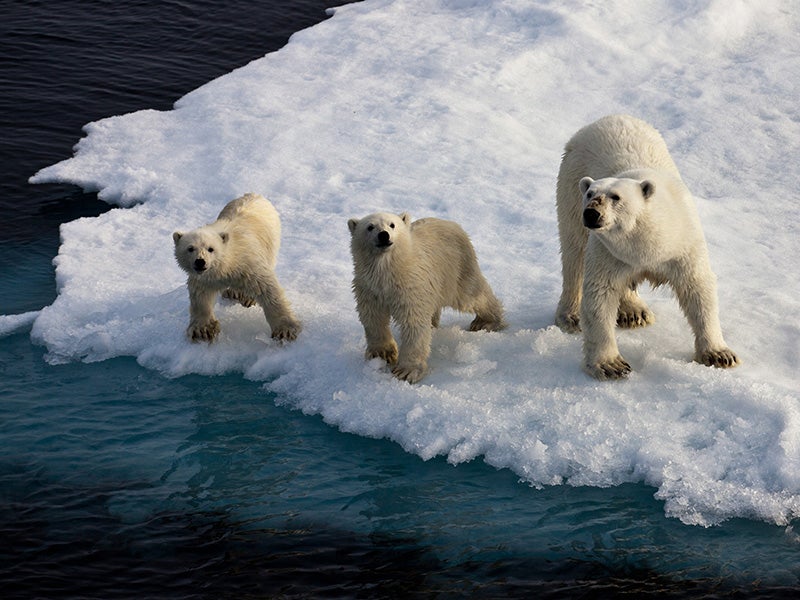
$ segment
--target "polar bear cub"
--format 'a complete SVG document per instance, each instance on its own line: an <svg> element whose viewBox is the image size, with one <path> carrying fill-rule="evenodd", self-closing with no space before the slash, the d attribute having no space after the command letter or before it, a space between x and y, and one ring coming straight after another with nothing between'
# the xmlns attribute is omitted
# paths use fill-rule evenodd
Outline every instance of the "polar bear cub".
<svg viewBox="0 0 800 600"><path fill-rule="evenodd" d="M442 308L449 307L476 315L468 328L472 331L482 330L495 331L505 328L503 308L480 271L474 249L465 231L454 222L433 218L423 218L412 223L408 214L375 213L360 219L349 219L348 224L351 235L351 248L354 265L353 288L359 317L365 331L367 346L365 355L367 359L378 357L393 365L392 372L399 379L415 384L426 375L432 337L432 327L438 327ZM399 351L390 329L390 319L395 321L400 331Z"/></svg>
<svg viewBox="0 0 800 600"><path fill-rule="evenodd" d="M706 243L692 195L684 184L660 134L647 123L626 115L613 115L602 118L578 131L567 143L559 171L557 186L557 206L562 262L563 286L555 323L566 332L584 330L584 371L599 379L614 379L626 376L632 369L619 353L613 326L636 327L653 323L653 314L636 292L637 285L646 279L655 285L666 283L671 285L695 335L695 360L708 366L733 367L739 363L738 356L726 346L720 327L715 274L711 270Z"/></svg>
<svg viewBox="0 0 800 600"><path fill-rule="evenodd" d="M213 309L218 292L247 306L258 303L263 310L273 338L290 341L296 338L301 329L300 323L294 316L274 271L280 244L281 228L278 213L270 202L261 195L249 193L230 202L223 208L215 222L186 233L176 231L173 235L177 262L188 275L188 286L190 301L190 322L186 333L192 341L214 341L220 330L220 326Z"/></svg>

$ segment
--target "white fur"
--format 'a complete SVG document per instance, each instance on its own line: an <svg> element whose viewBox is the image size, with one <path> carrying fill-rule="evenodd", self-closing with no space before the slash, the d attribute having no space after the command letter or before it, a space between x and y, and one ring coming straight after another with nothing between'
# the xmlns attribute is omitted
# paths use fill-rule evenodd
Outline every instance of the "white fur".
<svg viewBox="0 0 800 600"><path fill-rule="evenodd" d="M562 262L563 286L555 323L565 331L574 332L582 328L584 333L584 369L595 378L608 379L624 377L630 370L628 363L619 355L613 326L634 327L651 324L655 317L636 292L637 284L646 279L657 285L667 282L672 286L695 335L695 360L710 366L733 367L740 361L724 342L719 321L716 280L710 266L706 244L692 195L684 184L660 134L645 122L626 115L615 115L602 118L578 131L566 145L558 176L557 203Z"/></svg>
<svg viewBox="0 0 800 600"><path fill-rule="evenodd" d="M183 270L187 272L190 301L190 323L186 333L192 341L213 341L221 329L212 309L218 293L241 302L244 306L260 305L270 326L272 337L281 340L294 340L302 328L292 312L274 272L281 235L279 216L272 204L262 196L250 193L231 201L223 209L215 222L186 233L177 232L173 234L176 259Z"/></svg>
<svg viewBox="0 0 800 600"><path fill-rule="evenodd" d="M420 219L411 224L409 214L376 213L360 219L349 219L348 224L351 234L351 248L354 264L353 286L359 317L364 328L367 342L366 359L380 357L393 366L392 373L400 379L414 384L426 374L432 336L432 327L438 326L442 307L448 307L477 314L469 327L472 332L482 329L494 331L504 328L503 308L480 271L472 244L463 229L457 223L433 218ZM400 351L390 331L390 319L394 319L400 330Z"/></svg>

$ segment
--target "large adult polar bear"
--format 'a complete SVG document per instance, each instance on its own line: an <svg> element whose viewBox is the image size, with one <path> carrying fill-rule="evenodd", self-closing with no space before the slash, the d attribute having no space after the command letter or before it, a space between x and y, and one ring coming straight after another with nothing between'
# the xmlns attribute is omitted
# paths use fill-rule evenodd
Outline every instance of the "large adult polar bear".
<svg viewBox="0 0 800 600"><path fill-rule="evenodd" d="M261 195L249 193L231 201L223 208L215 222L186 233L175 231L173 235L177 262L186 273L190 300L190 322L186 333L193 342L214 340L221 329L213 309L217 295L222 292L224 296L237 300L246 306L260 305L271 328L271 336L282 341L293 341L301 330L301 325L292 312L275 272L281 233L279 215L271 203Z"/></svg>
<svg viewBox="0 0 800 600"><path fill-rule="evenodd" d="M684 184L660 134L649 124L627 115L611 115L603 118L579 130L566 145L557 180L557 206L562 262L563 287L555 322L562 330L573 332L582 329L584 336L584 371L599 379L624 378L632 369L619 353L614 332L615 324L624 327L638 327L654 322L653 314L636 292L637 284L646 279L655 285L666 283L671 285L695 335L695 360L706 365L726 368L736 366L740 361L724 342L719 321L716 279L710 265L706 243L692 196Z"/></svg>
<svg viewBox="0 0 800 600"><path fill-rule="evenodd" d="M442 308L449 307L476 315L469 327L470 331L484 330L497 331L506 327L503 308L480 271L474 249L467 234L457 223L435 218L423 218L412 223L409 214L374 213L361 219L349 219L348 224L351 235L351 248L354 265L353 288L360 320L364 328L367 343L366 358L381 358L391 365L395 377L416 384L426 373L432 338L432 327L438 327ZM390 331L390 319L394 319L400 330L400 350Z"/></svg>

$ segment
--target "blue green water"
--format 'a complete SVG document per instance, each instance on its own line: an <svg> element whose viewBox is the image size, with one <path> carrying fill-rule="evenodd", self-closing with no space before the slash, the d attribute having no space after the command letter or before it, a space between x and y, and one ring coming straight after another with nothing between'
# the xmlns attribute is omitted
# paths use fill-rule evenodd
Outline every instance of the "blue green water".
<svg viewBox="0 0 800 600"><path fill-rule="evenodd" d="M800 588L800 563L794 531L742 519L705 530L667 518L651 487L641 484L602 489L559 486L537 490L520 483L515 475L477 462L452 466L441 458L423 461L393 443L345 434L314 417L287 409L257 384L239 376L166 378L123 358L94 363L47 364L46 349L32 345L27 329L0 339L0 589L4 598L499 597L545 598L608 597L633 594L663 597L795 597ZM182 94L284 43L289 33L323 18L326 2L271 2L267 8L244 2L142 2L131 4L97 2L17 3L0 7L3 96L0 100L2 195L0 202L0 314L16 314L45 307L57 294L51 262L58 250L58 224L108 209L93 195L63 186L28 186L25 180L37 169L68 156L83 124L100 117L146 108L166 108Z"/></svg>
<svg viewBox="0 0 800 600"><path fill-rule="evenodd" d="M3 450L0 464L2 544L0 578L6 591L39 590L46 597L65 592L98 597L158 596L215 597L268 593L378 596L419 592L452 594L485 592L504 596L634 590L700 597L741 588L756 594L759 581L768 571L771 591L796 577L791 564L777 565L794 546L781 529L744 520L706 531L668 519L646 485L628 485L608 489L559 487L535 490L519 483L514 475L477 462L453 467L440 458L424 462L387 441L367 439L335 431L318 419L280 408L257 385L235 376L210 378L192 376L169 380L141 368L131 359L116 359L96 364L47 365L24 333L4 339L0 418Z"/></svg>

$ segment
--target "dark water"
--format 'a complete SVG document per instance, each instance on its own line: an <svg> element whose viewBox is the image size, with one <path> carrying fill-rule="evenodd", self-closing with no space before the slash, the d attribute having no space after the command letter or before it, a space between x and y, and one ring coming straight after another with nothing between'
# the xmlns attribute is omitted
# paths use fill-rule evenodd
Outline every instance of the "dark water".
<svg viewBox="0 0 800 600"><path fill-rule="evenodd" d="M143 370L132 359L115 359L96 364L48 366L23 333L8 338L0 379L0 537L0 586L3 598L467 598L607 598L631 595L664 598L728 598L746 590L748 598L794 597L790 588L759 584L757 568L731 573L743 551L773 563L786 555L785 547L767 548L765 542L775 542L775 527L743 521L713 531L687 527L664 517L662 507L645 485L626 485L609 489L556 487L533 492L508 471L498 471L478 462L453 467L439 458L424 463L389 442L339 433L318 419L282 409L259 392L258 385L235 376L165 379Z"/></svg>
<svg viewBox="0 0 800 600"><path fill-rule="evenodd" d="M346 3L327 0L205 1L183 0L1 0L0 5L0 238L4 247L0 257L0 313L6 314L41 308L42 300L18 297L12 283L19 278L32 279L51 301L55 294L53 273L48 261L57 253L59 223L109 209L94 196L75 188L54 185L30 186L26 180L38 170L70 156L85 124L101 118L148 108L169 109L179 97L207 82L283 46L292 33L327 18L325 9Z"/></svg>
<svg viewBox="0 0 800 600"><path fill-rule="evenodd" d="M663 508L646 485L626 485L606 490L557 487L532 491L508 471L497 471L479 462L454 467L439 458L424 463L386 440L371 440L338 432L318 419L280 408L257 384L235 376L167 380L124 357L95 364L47 365L43 349L32 345L27 330L0 339L0 598L389 598L422 597L607 598L633 595L672 598L797 597L797 563L788 564L796 546L785 542L781 528L741 520L710 530L688 527L663 516ZM0 4L0 315L36 310L52 302L56 291L51 261L57 252L59 223L109 210L96 196L69 186L29 186L26 179L39 169L69 156L84 123L145 108L168 109L182 94L284 45L290 34L325 18L324 8L340 3L319 1L102 0L5 1Z"/></svg>

